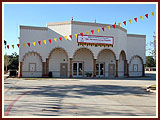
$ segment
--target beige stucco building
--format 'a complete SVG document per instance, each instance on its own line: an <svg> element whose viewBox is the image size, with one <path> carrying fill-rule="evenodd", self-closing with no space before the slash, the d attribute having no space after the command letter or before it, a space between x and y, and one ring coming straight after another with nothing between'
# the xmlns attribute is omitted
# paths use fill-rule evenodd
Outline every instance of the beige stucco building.
<svg viewBox="0 0 160 120"><path fill-rule="evenodd" d="M116 25L116 28L113 28L112 25L107 24L103 24L82 22L72 21L67 22L48 23L46 27L20 26L20 37L19 60L19 77L47 77L48 75L52 75L52 77L87 77L87 74L89 74L93 77L112 77L135 76L144 76L145 51L146 35L127 34L127 30L123 28ZM91 44L82 46L83 45L78 45L78 39L89 39L89 44L90 42L94 43L93 40L96 42L102 41L102 43L101 46L91 46ZM111 46L104 46L103 41L105 42L108 41L112 41ZM31 43L30 47L26 45L29 41ZM75 34L79 34L80 33L84 33L79 35L76 38ZM35 47L31 42L36 42ZM64 39L64 36L67 36L67 40ZM46 40L46 44L43 43L43 40ZM90 35L86 35L87 30ZM72 39L68 36L72 34ZM55 42L54 38L57 38L57 42ZM94 33L92 34L91 30L94 30ZM41 44L39 45L38 41L41 41ZM107 26L110 26L110 30L109 30ZM58 39L62 36L62 40ZM47 40L51 39L51 43ZM25 47L21 45L25 43ZM103 32L102 27L105 27Z"/></svg>

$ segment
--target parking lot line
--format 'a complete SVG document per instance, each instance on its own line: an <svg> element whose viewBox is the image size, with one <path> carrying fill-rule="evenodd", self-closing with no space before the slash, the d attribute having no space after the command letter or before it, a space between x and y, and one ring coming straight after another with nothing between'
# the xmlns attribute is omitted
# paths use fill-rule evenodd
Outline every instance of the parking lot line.
<svg viewBox="0 0 160 120"><path fill-rule="evenodd" d="M30 90L31 91L27 91L23 93L23 94L19 96L7 107L5 112L4 113L5 116L8 116L12 108L17 101L22 97L28 93L32 91Z"/></svg>

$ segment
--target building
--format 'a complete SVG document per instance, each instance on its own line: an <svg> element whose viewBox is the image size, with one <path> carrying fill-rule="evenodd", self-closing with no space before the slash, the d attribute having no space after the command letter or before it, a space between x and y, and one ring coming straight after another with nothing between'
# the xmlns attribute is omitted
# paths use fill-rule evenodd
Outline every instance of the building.
<svg viewBox="0 0 160 120"><path fill-rule="evenodd" d="M117 25L114 29L112 25L107 24L103 24L83 22L73 21L69 21L65 22L48 23L46 27L20 26L20 37L19 60L19 77L46 77L50 74L53 77L88 77L86 76L95 77L112 77L135 76L144 76L145 53L146 51L145 49L146 37L145 35L127 34L127 30ZM31 44L30 47L26 44L29 43L36 42L35 45ZM46 40L46 44L43 43L43 40ZM68 36L72 34L72 39ZM64 36L67 36L67 40L65 40ZM41 42L40 46L38 41L42 41ZM25 47L21 45L25 43ZM110 31L108 27L108 26L110 26ZM77 38L75 34L78 34ZM88 30L89 34L87 32Z"/></svg>

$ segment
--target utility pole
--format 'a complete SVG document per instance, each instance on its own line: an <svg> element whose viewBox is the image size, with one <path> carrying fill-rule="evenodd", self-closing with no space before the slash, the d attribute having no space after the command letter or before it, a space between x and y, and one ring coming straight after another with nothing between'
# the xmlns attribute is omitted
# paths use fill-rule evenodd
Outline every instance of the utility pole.
<svg viewBox="0 0 160 120"><path fill-rule="evenodd" d="M7 42L8 41L4 40L5 48L6 53L5 51L6 59L6 74L7 72L7 63L8 59L7 61L8 57L7 59L7 53L6 48Z"/></svg>

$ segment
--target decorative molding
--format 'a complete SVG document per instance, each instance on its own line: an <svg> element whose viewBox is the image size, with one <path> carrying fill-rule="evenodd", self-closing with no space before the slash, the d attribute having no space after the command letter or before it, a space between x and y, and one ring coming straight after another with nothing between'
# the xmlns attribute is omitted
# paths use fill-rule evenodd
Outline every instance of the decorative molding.
<svg viewBox="0 0 160 120"><path fill-rule="evenodd" d="M142 38L146 38L146 35L133 34L127 34L127 37L137 37Z"/></svg>
<svg viewBox="0 0 160 120"><path fill-rule="evenodd" d="M126 60L126 52L123 50L122 49L119 55L119 61L120 59L121 54L123 57L122 58L122 60L124 56L124 60Z"/></svg>
<svg viewBox="0 0 160 120"><path fill-rule="evenodd" d="M48 58L49 60L52 54L55 50L60 50L64 51L64 52L67 56L67 62L68 60L68 54L66 50L64 48L60 47L55 47L57 48L53 48L50 52L48 56Z"/></svg>
<svg viewBox="0 0 160 120"><path fill-rule="evenodd" d="M143 66L143 62L144 63L142 58L138 55L133 55L135 56L132 56L129 62L129 64L130 64L132 60L136 57L138 57L141 61Z"/></svg>
<svg viewBox="0 0 160 120"><path fill-rule="evenodd" d="M91 54L93 59L94 59L95 56L94 55L92 51L93 50L88 49L90 48L85 47L82 47L78 48L74 51L72 59L73 58L74 59L77 52L83 49L89 50L90 54Z"/></svg>
<svg viewBox="0 0 160 120"><path fill-rule="evenodd" d="M25 57L31 54L33 54L39 56L39 57L42 63L42 58L39 53L38 53L34 51L29 51L31 52L25 53L25 55L23 57L22 62L24 62Z"/></svg>
<svg viewBox="0 0 160 120"><path fill-rule="evenodd" d="M97 56L97 60L101 52L105 51L109 51L113 53L115 59L116 61L116 55L113 51L113 50L105 48L100 51L99 52Z"/></svg>
<svg viewBox="0 0 160 120"><path fill-rule="evenodd" d="M47 27L48 26L61 25L71 24L71 21L66 21L62 22L57 22L51 23L47 23Z"/></svg>

